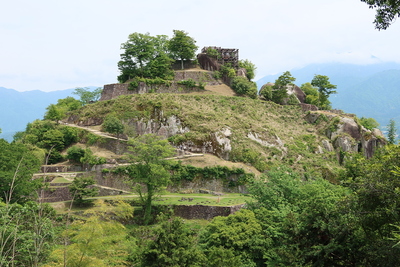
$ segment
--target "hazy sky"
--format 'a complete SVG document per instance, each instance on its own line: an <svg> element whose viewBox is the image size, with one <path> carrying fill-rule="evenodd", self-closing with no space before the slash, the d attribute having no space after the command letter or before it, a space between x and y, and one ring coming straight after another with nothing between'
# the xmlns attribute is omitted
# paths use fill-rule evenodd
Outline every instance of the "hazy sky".
<svg viewBox="0 0 400 267"><path fill-rule="evenodd" d="M0 25L0 86L20 91L37 90L49 91L88 86L99 86L115 82L118 74L117 62L120 58L120 44L126 41L130 33L136 32L154 35L164 34L171 37L174 29L187 31L196 41L200 49L204 46L219 46L229 48L238 48L240 58L252 61L257 67L257 79L269 74L273 74L315 63L338 61L348 63L365 64L377 61L400 61L399 45L400 41L400 22L395 23L386 31L375 30L373 23L375 12L359 0L248 0L244 1L232 0L111 0L35 0L3 1L1 6Z"/></svg>

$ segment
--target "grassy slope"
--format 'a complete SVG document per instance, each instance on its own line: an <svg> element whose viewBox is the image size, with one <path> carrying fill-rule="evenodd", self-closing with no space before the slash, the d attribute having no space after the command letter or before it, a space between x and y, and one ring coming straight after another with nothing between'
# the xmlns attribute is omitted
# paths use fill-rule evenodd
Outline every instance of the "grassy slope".
<svg viewBox="0 0 400 267"><path fill-rule="evenodd" d="M305 170L310 171L317 170L327 174L337 167L336 157L333 153L315 154L317 147L323 139L327 139L322 133L325 126L324 121L319 125L308 124L304 119L304 113L296 106L282 106L269 102L240 97L233 97L217 95L201 94L196 95L168 94L142 94L138 95L126 95L112 100L99 102L86 106L75 113L82 120L93 118L103 119L108 113L114 113L126 123L141 119L145 121L150 120L161 121L173 115L179 118L184 126L190 128L190 133L172 138L177 143L190 139L196 143L207 141L211 133L220 131L227 127L231 128L232 132L231 140L233 149L231 155L233 159L255 166L262 171L281 164L290 165L301 171ZM256 133L263 140L276 146L269 148L249 139L247 133ZM282 141L285 148L279 147L276 136Z"/></svg>

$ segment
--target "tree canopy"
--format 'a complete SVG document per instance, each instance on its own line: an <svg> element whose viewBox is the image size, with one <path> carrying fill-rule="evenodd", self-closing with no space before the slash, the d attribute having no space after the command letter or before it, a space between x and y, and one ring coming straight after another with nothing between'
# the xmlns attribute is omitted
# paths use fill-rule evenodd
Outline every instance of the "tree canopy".
<svg viewBox="0 0 400 267"><path fill-rule="evenodd" d="M160 137L153 134L147 134L128 141L129 148L128 146L129 153L127 153L127 157L130 163L132 163L129 167L129 177L132 182L137 185L135 187L145 208L144 219L144 223L149 224L151 217L151 212L152 202L158 192L170 182L170 174L166 168L164 162L166 158L172 156L176 150L166 140L162 140ZM145 184L145 190L142 190L140 183Z"/></svg>
<svg viewBox="0 0 400 267"><path fill-rule="evenodd" d="M238 64L240 68L244 68L246 71L246 77L250 80L254 79L256 70L257 69L254 63L253 63L247 59L243 60L239 60L239 62Z"/></svg>
<svg viewBox="0 0 400 267"><path fill-rule="evenodd" d="M111 114L110 114L108 115L107 115L102 125L102 129L107 132L118 135L117 136L117 137L124 132L124 125L121 121L120 119L119 119L115 116Z"/></svg>
<svg viewBox="0 0 400 267"><path fill-rule="evenodd" d="M186 60L190 60L194 59L196 55L196 51L198 48L198 46L196 46L196 42L193 38L189 36L187 32L180 30L174 30L174 35L168 43L168 47L172 58L181 60L181 68L184 69L183 61Z"/></svg>
<svg viewBox="0 0 400 267"><path fill-rule="evenodd" d="M76 90L72 93L78 95L82 104L82 105L86 105L92 102L95 102L99 100L101 96L102 90L101 86L92 91L87 87L83 88L79 87L75 89Z"/></svg>
<svg viewBox="0 0 400 267"><path fill-rule="evenodd" d="M152 36L148 33L144 34L140 33L133 33L129 35L127 42L121 44L121 49L125 50L121 55L121 59L118 63L118 67L121 73L118 77L118 81L122 83L135 77L150 78L155 78L157 77L165 79L171 78L173 74L171 68L172 59L168 55L168 37L164 35Z"/></svg>
<svg viewBox="0 0 400 267"><path fill-rule="evenodd" d="M0 193L1 191L0 199L2 199L6 202L23 202L29 199L34 194L36 189L40 188L42 185L41 181L37 180L32 180L32 175L39 170L41 161L22 143L7 143L4 139L0 139Z"/></svg>
<svg viewBox="0 0 400 267"><path fill-rule="evenodd" d="M311 80L311 85L317 88L318 88L319 97L318 102L319 103L317 106L322 109L330 109L330 102L328 99L331 94L335 94L337 93L334 89L338 88L337 87L337 86L330 83L329 78L328 76L322 75L315 75L312 81Z"/></svg>
<svg viewBox="0 0 400 267"><path fill-rule="evenodd" d="M395 121L392 119L391 118L387 127L388 131L387 134L388 138L388 142L391 144L396 144L397 142L396 140L397 136L396 131L397 133L397 129Z"/></svg>
<svg viewBox="0 0 400 267"><path fill-rule="evenodd" d="M397 0L362 0L360 1L364 2L369 5L369 8L374 9L376 9L376 14L374 22L375 26L378 30L385 30L395 21L397 17L400 17L400 2Z"/></svg>

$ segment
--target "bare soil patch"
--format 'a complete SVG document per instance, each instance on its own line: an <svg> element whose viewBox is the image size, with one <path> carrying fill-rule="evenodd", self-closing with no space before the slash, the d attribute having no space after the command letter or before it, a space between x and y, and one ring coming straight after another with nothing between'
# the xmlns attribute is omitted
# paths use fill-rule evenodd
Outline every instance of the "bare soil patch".
<svg viewBox="0 0 400 267"><path fill-rule="evenodd" d="M228 86L224 84L220 84L222 85L209 85L205 86L205 89L209 91L211 91L217 94L217 95L230 96L236 96L236 93Z"/></svg>

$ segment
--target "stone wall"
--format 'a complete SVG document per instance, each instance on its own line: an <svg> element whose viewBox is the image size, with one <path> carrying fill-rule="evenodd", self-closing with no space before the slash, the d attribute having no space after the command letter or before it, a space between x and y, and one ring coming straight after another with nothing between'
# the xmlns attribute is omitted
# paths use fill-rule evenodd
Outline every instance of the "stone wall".
<svg viewBox="0 0 400 267"><path fill-rule="evenodd" d="M177 205L173 206L174 214L185 219L204 219L209 220L217 216L227 216L234 213L244 207L244 203L240 205L232 206L224 206L226 207L218 206L214 206L192 205Z"/></svg>
<svg viewBox="0 0 400 267"><path fill-rule="evenodd" d="M128 89L130 83L116 84L110 84L104 85L103 91L101 96L100 101L108 100L116 98L122 95L136 94L151 93L185 93L200 92L205 90L198 87L192 87L188 88L187 86L178 84L176 83L179 81L191 79L199 83L204 83L210 85L220 84L212 77L212 72L198 71L186 71L175 71L175 77L173 82L170 86L164 85L148 85L143 82L139 82L139 86L133 90Z"/></svg>
<svg viewBox="0 0 400 267"><path fill-rule="evenodd" d="M186 181L184 180L178 183L168 186L167 189L168 191L177 193L182 192L189 192L198 193L202 190L206 190L216 192L243 193L248 193L246 185L235 186L233 187L226 184L220 179L195 179L192 181ZM107 173L102 172L102 169L107 168L109 169L113 166L101 165L97 165L95 171L83 173L79 175L81 175L94 177L96 184L103 186L110 187L117 189L117 190L132 191L132 185L127 178L127 175L123 174L117 174L109 172ZM233 175L225 180L237 181L238 177L237 175Z"/></svg>

